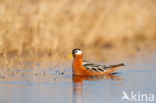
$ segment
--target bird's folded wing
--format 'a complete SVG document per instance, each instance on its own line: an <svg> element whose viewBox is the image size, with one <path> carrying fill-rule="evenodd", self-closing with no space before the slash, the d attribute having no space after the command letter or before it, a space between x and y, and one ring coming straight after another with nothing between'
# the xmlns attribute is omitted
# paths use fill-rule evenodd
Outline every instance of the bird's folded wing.
<svg viewBox="0 0 156 103"><path fill-rule="evenodd" d="M91 63L87 61L83 61L83 66L87 69L93 72L104 72L108 70L108 69L112 69L111 68L105 65L100 65Z"/></svg>
<svg viewBox="0 0 156 103"><path fill-rule="evenodd" d="M107 65L100 65L91 63L87 61L83 61L83 66L87 69L93 72L107 72L105 71L110 70L116 67L125 66L123 63L119 64L106 66Z"/></svg>

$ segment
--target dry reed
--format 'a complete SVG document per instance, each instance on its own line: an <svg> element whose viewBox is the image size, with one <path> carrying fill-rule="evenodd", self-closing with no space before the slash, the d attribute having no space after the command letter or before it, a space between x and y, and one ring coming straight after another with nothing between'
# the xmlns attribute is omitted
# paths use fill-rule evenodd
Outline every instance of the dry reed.
<svg viewBox="0 0 156 103"><path fill-rule="evenodd" d="M78 47L82 49L89 54L94 54L92 53L101 54L108 54L112 55L112 52L120 52L121 55L125 54L129 51L134 50L147 47L147 45L155 45L155 42L151 44L149 42L156 40L156 28L155 30L156 22L156 0L95 0L55 0L0 0L0 47L5 49L7 51L4 54L9 57L17 56L28 57L28 56L37 57L37 59L44 57L49 57L55 59L57 54L62 58L74 48ZM127 50L125 53L125 48ZM110 51L106 50L109 49Z"/></svg>

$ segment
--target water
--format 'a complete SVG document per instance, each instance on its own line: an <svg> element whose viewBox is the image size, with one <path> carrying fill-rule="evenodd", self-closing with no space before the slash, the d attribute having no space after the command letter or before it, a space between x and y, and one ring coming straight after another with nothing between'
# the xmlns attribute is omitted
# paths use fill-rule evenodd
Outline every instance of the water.
<svg viewBox="0 0 156 103"><path fill-rule="evenodd" d="M64 67L65 72L63 75L58 67L54 68L55 67L40 68L18 69L0 69L0 103L131 103L127 100L121 101L121 97L123 96L122 91L126 92L130 96L132 92L133 92L139 95L143 94L152 94L156 96L156 60L156 56L152 56L145 59L139 58L134 61L130 61L126 63L127 66L119 70L114 74L102 77L97 77L75 76L73 78L71 71L71 67ZM151 101L144 101L140 103L148 103ZM153 102L152 103L156 103L156 100Z"/></svg>

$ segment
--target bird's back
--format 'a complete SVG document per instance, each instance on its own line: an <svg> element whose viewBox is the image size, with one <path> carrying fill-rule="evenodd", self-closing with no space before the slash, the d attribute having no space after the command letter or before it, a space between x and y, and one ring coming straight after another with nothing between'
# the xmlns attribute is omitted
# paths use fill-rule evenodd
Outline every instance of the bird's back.
<svg viewBox="0 0 156 103"><path fill-rule="evenodd" d="M87 61L83 61L83 66L87 69L92 72L107 72L107 71L117 67L124 66L124 64L123 63L115 65L107 65L109 66L105 65L102 65L91 63Z"/></svg>

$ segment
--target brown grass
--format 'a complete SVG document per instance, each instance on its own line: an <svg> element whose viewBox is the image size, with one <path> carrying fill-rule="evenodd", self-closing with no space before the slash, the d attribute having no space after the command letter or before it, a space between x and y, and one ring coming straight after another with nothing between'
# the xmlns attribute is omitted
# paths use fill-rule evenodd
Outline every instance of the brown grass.
<svg viewBox="0 0 156 103"><path fill-rule="evenodd" d="M155 45L155 42L151 44L149 42L156 40L156 5L156 0L0 0L0 39L1 57L9 58L13 56L20 56L24 57L33 56L28 58L29 59L37 60L43 57L57 58L56 52L62 58L67 54L74 48L78 47L83 49L86 53L91 54L95 53L100 55L103 54L107 54L106 58L114 53L123 55L127 53L127 51L140 50L140 48L144 48L148 45ZM5 62L9 62L6 58ZM127 50L125 53L125 49Z"/></svg>

